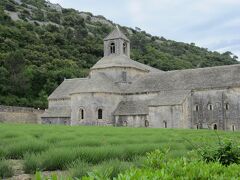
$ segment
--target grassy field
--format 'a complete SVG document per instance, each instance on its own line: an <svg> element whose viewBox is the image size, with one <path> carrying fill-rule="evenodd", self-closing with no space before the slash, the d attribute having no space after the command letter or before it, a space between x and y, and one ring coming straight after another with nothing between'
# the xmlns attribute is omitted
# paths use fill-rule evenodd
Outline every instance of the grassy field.
<svg viewBox="0 0 240 180"><path fill-rule="evenodd" d="M36 125L26 125L0 124L0 160L0 180L1 178L1 167L6 169L7 162L14 158L22 161L24 173L33 174L37 171L55 171L60 170L72 177L81 177L91 171L103 171L109 167L113 167L112 177L116 176L119 172L123 172L133 166L140 167L143 163L146 153L158 149L162 149L171 148L167 155L169 159L176 159L187 155L194 148L192 144L199 146L203 146L207 144L214 144L218 143L218 137L214 131L202 130L159 129L133 128L97 127L78 127L58 126ZM238 140L240 137L240 132L228 132L218 131L218 135L223 138L229 138Z"/></svg>

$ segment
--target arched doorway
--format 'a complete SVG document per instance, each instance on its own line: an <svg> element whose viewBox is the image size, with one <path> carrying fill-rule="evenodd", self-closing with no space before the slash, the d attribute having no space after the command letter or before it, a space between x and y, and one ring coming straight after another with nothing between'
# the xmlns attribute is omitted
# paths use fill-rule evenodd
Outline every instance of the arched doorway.
<svg viewBox="0 0 240 180"><path fill-rule="evenodd" d="M149 121L147 120L145 120L145 127L149 127Z"/></svg>
<svg viewBox="0 0 240 180"><path fill-rule="evenodd" d="M163 121L163 127L166 128L167 128L167 122L165 121Z"/></svg>
<svg viewBox="0 0 240 180"><path fill-rule="evenodd" d="M103 119L103 111L100 107L100 109L98 109L98 118L99 120Z"/></svg>
<svg viewBox="0 0 240 180"><path fill-rule="evenodd" d="M235 125L232 125L232 131L235 131Z"/></svg>
<svg viewBox="0 0 240 180"><path fill-rule="evenodd" d="M216 130L218 129L217 124L213 124L213 129Z"/></svg>

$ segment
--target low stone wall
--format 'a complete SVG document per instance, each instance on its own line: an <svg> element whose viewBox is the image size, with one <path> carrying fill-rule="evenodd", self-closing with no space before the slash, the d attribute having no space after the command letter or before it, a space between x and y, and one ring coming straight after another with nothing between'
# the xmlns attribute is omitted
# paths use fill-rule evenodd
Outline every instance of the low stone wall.
<svg viewBox="0 0 240 180"><path fill-rule="evenodd" d="M44 111L43 110L39 110L32 108L20 107L10 106L6 106L0 105L0 122L15 123L35 123L33 124L41 123L41 115L42 115Z"/></svg>

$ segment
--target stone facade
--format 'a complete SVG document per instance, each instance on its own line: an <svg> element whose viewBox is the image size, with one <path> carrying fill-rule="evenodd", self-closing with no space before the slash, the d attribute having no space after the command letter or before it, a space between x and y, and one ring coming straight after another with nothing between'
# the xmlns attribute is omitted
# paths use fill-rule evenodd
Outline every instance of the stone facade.
<svg viewBox="0 0 240 180"><path fill-rule="evenodd" d="M0 122L7 123L32 123L34 124L41 123L41 117L44 112L45 111L39 110L38 110L31 108L20 107L8 106L4 106L0 105Z"/></svg>
<svg viewBox="0 0 240 180"><path fill-rule="evenodd" d="M49 107L42 116L42 123L74 125L92 125L142 127L165 128L203 128L229 130L238 130L240 127L240 107L239 103L240 97L240 65L235 65L207 68L173 71L165 72L140 63L130 59L130 40L117 28L104 39L104 57L97 62L91 69L88 77L84 78L66 79L49 97Z"/></svg>

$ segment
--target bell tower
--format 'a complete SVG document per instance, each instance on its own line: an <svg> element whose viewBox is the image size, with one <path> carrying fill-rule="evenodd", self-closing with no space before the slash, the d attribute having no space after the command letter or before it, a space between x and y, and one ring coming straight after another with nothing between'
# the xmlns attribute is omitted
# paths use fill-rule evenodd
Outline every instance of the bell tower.
<svg viewBox="0 0 240 180"><path fill-rule="evenodd" d="M113 56L113 55L117 56L124 55L128 57L130 57L130 41L121 31L117 25L116 28L105 38L104 39L104 56Z"/></svg>

